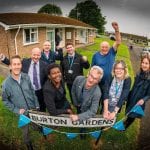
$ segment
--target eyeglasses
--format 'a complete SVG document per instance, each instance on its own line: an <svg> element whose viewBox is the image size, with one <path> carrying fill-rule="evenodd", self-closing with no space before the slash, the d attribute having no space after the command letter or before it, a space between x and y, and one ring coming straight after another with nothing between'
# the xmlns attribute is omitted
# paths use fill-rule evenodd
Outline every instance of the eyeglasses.
<svg viewBox="0 0 150 150"><path fill-rule="evenodd" d="M126 68L115 68L115 70L124 70Z"/></svg>
<svg viewBox="0 0 150 150"><path fill-rule="evenodd" d="M94 81L98 81L100 79L95 77L91 74L89 74L89 75Z"/></svg>

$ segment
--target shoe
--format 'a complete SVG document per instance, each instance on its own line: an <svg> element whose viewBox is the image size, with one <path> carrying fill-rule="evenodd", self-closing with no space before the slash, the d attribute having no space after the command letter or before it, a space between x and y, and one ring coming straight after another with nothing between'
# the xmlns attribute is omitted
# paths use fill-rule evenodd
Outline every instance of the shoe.
<svg viewBox="0 0 150 150"><path fill-rule="evenodd" d="M28 150L33 150L33 147L31 142L30 141L27 145L26 143L27 149Z"/></svg>

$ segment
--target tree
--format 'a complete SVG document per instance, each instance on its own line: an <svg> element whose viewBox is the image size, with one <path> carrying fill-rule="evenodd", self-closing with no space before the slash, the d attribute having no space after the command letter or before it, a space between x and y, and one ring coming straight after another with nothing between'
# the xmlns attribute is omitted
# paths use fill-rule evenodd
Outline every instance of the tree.
<svg viewBox="0 0 150 150"><path fill-rule="evenodd" d="M47 4L43 6L38 10L38 13L45 13L53 15L58 15L58 16L62 15L62 13L61 8L53 4Z"/></svg>
<svg viewBox="0 0 150 150"><path fill-rule="evenodd" d="M69 17L77 19L82 21L93 26L98 29L99 34L100 33L104 33L105 28L104 26L106 23L105 17L103 16L102 16L100 7L92 0L86 0L86 1L78 3L77 4L75 7L75 8L72 9L69 14Z"/></svg>

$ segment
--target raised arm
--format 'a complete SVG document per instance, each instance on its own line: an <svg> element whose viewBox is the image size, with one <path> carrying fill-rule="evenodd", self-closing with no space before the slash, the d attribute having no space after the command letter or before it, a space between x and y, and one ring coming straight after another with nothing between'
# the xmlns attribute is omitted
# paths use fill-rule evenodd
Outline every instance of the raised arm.
<svg viewBox="0 0 150 150"><path fill-rule="evenodd" d="M115 31L115 38L116 40L113 45L113 47L117 52L117 49L121 43L121 35L119 29L118 23L116 22L112 22L112 26Z"/></svg>
<svg viewBox="0 0 150 150"><path fill-rule="evenodd" d="M1 53L0 56L0 61L5 64L8 65L10 65L10 61L5 55Z"/></svg>

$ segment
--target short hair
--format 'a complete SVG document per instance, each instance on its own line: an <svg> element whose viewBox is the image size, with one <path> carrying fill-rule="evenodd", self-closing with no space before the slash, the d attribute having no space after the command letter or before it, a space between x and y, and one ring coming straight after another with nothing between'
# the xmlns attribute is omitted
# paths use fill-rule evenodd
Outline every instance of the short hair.
<svg viewBox="0 0 150 150"><path fill-rule="evenodd" d="M12 64L12 60L15 59L19 59L21 62L21 57L19 55L15 55L13 56L12 56L10 60L10 64Z"/></svg>
<svg viewBox="0 0 150 150"><path fill-rule="evenodd" d="M66 42L66 48L68 45L72 45L73 47L73 43L72 42L68 42L67 44Z"/></svg>
<svg viewBox="0 0 150 150"><path fill-rule="evenodd" d="M46 40L43 44L43 45L47 42L49 42L51 46L51 41L50 40Z"/></svg>
<svg viewBox="0 0 150 150"><path fill-rule="evenodd" d="M124 77L124 79L128 77L129 76L128 72L128 68L124 60L116 60L113 66L112 73L113 77L114 75L114 71L115 69L118 64L122 64L123 67L125 72Z"/></svg>
<svg viewBox="0 0 150 150"><path fill-rule="evenodd" d="M103 76L103 69L100 67L95 65L93 66L92 66L89 72L91 72L93 70L97 70L99 74L101 74L99 78L99 80L101 80Z"/></svg>
<svg viewBox="0 0 150 150"><path fill-rule="evenodd" d="M48 67L47 70L48 75L49 74L53 68L59 68L61 72L61 68L60 65L59 65L55 63L51 63Z"/></svg>

